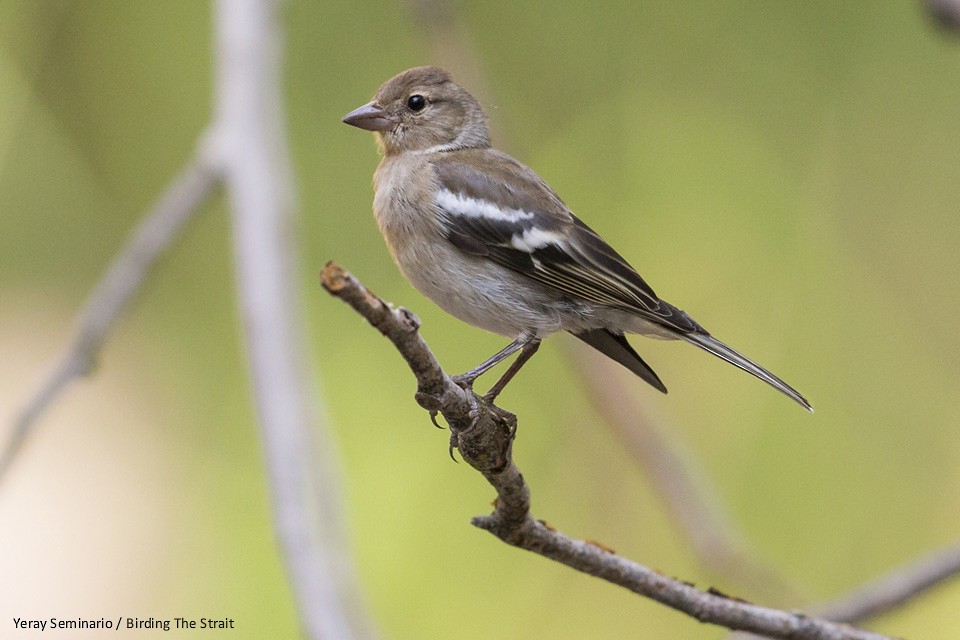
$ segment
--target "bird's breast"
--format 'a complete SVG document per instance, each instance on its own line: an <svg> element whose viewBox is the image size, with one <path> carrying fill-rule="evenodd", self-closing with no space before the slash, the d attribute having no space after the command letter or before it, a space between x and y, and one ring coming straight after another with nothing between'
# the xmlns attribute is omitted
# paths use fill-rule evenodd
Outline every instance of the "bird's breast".
<svg viewBox="0 0 960 640"><path fill-rule="evenodd" d="M375 175L374 212L382 234L397 266L415 288L447 312L463 321L492 332L513 337L532 329L543 335L563 328L556 310L536 291L531 291L521 277L483 258L463 253L447 240L440 225L435 195L437 188L431 167L425 162L398 162L386 157Z"/></svg>

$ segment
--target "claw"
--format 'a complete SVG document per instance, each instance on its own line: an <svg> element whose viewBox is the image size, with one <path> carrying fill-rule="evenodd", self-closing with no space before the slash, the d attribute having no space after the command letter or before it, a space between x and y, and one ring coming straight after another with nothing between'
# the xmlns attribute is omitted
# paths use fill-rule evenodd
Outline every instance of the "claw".
<svg viewBox="0 0 960 640"><path fill-rule="evenodd" d="M460 463L455 457L453 452L456 447L456 435L451 431L451 435L448 452L450 457L455 463Z"/></svg>
<svg viewBox="0 0 960 640"><path fill-rule="evenodd" d="M432 410L428 413L430 414L430 419L432 423L436 428L440 429L444 429L444 427L438 423L436 418L439 413L437 410Z"/></svg>

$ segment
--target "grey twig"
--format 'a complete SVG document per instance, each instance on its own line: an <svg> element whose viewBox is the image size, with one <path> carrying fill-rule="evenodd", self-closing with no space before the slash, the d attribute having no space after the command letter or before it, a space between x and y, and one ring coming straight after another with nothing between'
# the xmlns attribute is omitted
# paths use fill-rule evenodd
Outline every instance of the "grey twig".
<svg viewBox="0 0 960 640"><path fill-rule="evenodd" d="M293 181L285 135L281 86L282 76L279 0L218 0L216 14L218 67L217 88L218 140L222 147L224 177L231 202L237 279L248 354L271 491L276 530L307 637L315 639L360 639L374 636L353 574L342 515L333 447L317 409L315 386L303 347L306 342L301 325L301 303L297 285L299 270L293 228Z"/></svg>
<svg viewBox="0 0 960 640"><path fill-rule="evenodd" d="M473 524L492 533L509 544L534 552L588 574L598 577L683 612L702 622L791 640L882 640L887 636L844 625L809 617L801 613L781 611L755 605L712 589L705 591L621 557L597 544L570 538L531 516L529 489L512 459L512 447L516 426L515 416L456 386L443 371L418 332L419 323L414 315L403 309L395 309L368 291L351 275L335 264L329 262L320 278L325 289L346 302L393 342L409 365L418 382L417 402L426 409L442 413L450 426L452 441L465 461L482 473L498 494L493 514L473 518Z"/></svg>
<svg viewBox="0 0 960 640"><path fill-rule="evenodd" d="M158 259L178 236L217 183L218 174L207 136L201 141L195 154L131 234L127 242L90 295L78 319L77 333L59 362L37 392L15 419L12 434L0 455L0 479L1 481L38 418L60 395L71 381L90 372L94 366L99 352L110 335L119 317L130 303Z"/></svg>

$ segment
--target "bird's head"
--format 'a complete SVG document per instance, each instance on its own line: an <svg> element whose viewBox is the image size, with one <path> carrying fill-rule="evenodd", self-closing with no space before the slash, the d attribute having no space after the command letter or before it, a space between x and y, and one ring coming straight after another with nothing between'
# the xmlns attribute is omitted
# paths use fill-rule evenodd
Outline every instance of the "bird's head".
<svg viewBox="0 0 960 640"><path fill-rule="evenodd" d="M439 68L426 66L409 69L395 76L383 84L376 93L373 100L346 115L342 122L376 133L379 144L387 155L408 151L443 150L489 146L489 133L486 117L481 107L474 97L454 82L449 73Z"/></svg>

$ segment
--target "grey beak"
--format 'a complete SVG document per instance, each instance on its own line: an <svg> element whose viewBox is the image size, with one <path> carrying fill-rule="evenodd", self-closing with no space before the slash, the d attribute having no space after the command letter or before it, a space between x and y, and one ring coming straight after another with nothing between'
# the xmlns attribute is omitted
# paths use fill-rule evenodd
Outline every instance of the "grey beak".
<svg viewBox="0 0 960 640"><path fill-rule="evenodd" d="M387 116L383 109L373 102L370 102L352 111L343 117L342 121L347 124L353 126L370 131L388 131L393 129L395 125Z"/></svg>

